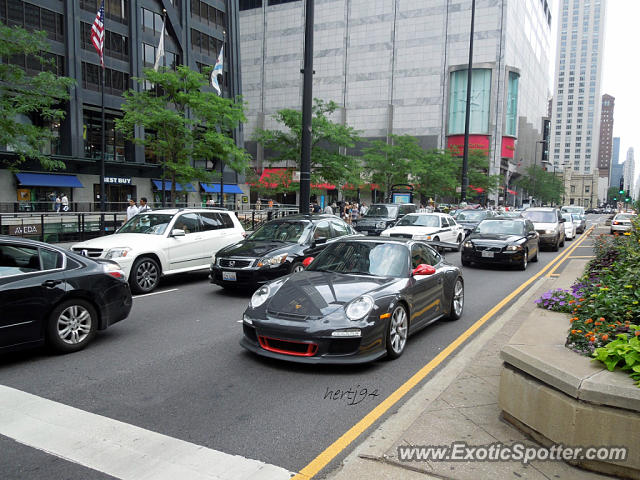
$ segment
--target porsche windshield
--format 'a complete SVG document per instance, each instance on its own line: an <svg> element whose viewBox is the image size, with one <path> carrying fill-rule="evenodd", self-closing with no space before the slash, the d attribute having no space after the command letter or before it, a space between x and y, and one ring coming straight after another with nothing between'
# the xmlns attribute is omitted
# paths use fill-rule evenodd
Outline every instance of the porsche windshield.
<svg viewBox="0 0 640 480"><path fill-rule="evenodd" d="M523 235L523 221L491 220L486 220L482 222L476 228L475 233L486 234L498 234Z"/></svg>
<svg viewBox="0 0 640 480"><path fill-rule="evenodd" d="M395 218L397 215L398 207L394 206L380 205L375 204L370 206L365 215L365 217L376 217Z"/></svg>
<svg viewBox="0 0 640 480"><path fill-rule="evenodd" d="M326 247L323 251L307 269L313 271L324 271L348 274L358 274L395 277L405 277L408 273L409 258L407 246L401 244L370 242L338 242Z"/></svg>
<svg viewBox="0 0 640 480"><path fill-rule="evenodd" d="M406 215L398 222L397 226L409 226L432 227L439 227L439 219L437 215Z"/></svg>
<svg viewBox="0 0 640 480"><path fill-rule="evenodd" d="M138 214L125 223L116 233L141 233L146 234L161 235L166 231L167 227L172 219L174 215L168 214L155 213L151 212L151 213Z"/></svg>
<svg viewBox="0 0 640 480"><path fill-rule="evenodd" d="M258 241L276 241L297 243L310 225L310 222L306 221L273 221L266 224L261 227L248 237L249 240Z"/></svg>

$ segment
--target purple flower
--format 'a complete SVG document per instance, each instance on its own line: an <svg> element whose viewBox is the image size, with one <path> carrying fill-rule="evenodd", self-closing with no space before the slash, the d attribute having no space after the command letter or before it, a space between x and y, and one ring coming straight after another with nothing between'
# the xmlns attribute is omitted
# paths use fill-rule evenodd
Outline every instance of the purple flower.
<svg viewBox="0 0 640 480"><path fill-rule="evenodd" d="M558 305L562 306L566 305L566 302L562 301L558 303L560 304Z"/></svg>

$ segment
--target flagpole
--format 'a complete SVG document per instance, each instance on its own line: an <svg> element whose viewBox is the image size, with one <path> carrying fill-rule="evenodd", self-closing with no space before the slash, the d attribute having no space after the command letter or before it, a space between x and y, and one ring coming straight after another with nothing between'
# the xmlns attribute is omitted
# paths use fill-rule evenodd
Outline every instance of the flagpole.
<svg viewBox="0 0 640 480"><path fill-rule="evenodd" d="M161 206L165 208L165 191L166 163L166 159L164 156L162 159L162 164L161 193L162 197L161 202ZM163 28L161 32L161 36L159 44L163 44L164 39L163 35L166 27L166 15L167 11L163 8L162 12L163 14ZM156 58L156 64L159 62Z"/></svg>
<svg viewBox="0 0 640 480"><path fill-rule="evenodd" d="M105 183L105 168L106 146L105 117L105 67L103 62L102 68L101 83L101 127L102 131L101 142L101 151L102 149L100 172L100 200L101 198L100 206L101 212L104 213L106 209L106 203L105 198L106 194Z"/></svg>
<svg viewBox="0 0 640 480"><path fill-rule="evenodd" d="M224 207L224 183L223 185L224 177L223 171L224 169L224 164L222 158L220 161L220 172L221 176L220 181L220 192L221 206ZM221 49L222 53L226 39L226 32L227 31L223 30L223 43ZM220 86L220 92L221 90L220 96L222 96L222 87L224 84L224 74L222 70L222 86Z"/></svg>

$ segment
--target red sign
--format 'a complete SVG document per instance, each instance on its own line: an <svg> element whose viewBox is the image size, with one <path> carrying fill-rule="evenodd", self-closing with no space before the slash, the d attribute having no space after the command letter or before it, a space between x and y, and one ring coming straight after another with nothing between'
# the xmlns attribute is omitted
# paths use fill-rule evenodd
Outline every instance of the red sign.
<svg viewBox="0 0 640 480"><path fill-rule="evenodd" d="M504 158L514 158L515 150L515 138L503 136L502 138L501 157Z"/></svg>
<svg viewBox="0 0 640 480"><path fill-rule="evenodd" d="M489 151L489 137L485 135L469 135L469 150L483 150L485 153ZM456 155L462 155L464 148L464 135L455 135L447 137L447 148L451 150Z"/></svg>

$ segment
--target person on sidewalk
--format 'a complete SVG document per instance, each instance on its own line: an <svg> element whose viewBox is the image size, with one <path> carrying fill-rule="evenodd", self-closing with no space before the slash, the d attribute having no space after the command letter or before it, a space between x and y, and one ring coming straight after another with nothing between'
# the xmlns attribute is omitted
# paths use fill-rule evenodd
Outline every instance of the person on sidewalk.
<svg viewBox="0 0 640 480"><path fill-rule="evenodd" d="M127 222L129 220L139 213L139 210L134 199L129 199L129 205L126 212L126 218Z"/></svg>
<svg viewBox="0 0 640 480"><path fill-rule="evenodd" d="M55 209L56 213L60 213L61 211L61 199L59 194L56 194L55 203Z"/></svg>
<svg viewBox="0 0 640 480"><path fill-rule="evenodd" d="M149 211L153 210L148 206L147 199L146 197L141 197L140 202L140 206L137 213L151 212Z"/></svg>
<svg viewBox="0 0 640 480"><path fill-rule="evenodd" d="M68 212L69 210L69 201L67 196L64 192L61 198L61 211L64 212Z"/></svg>

